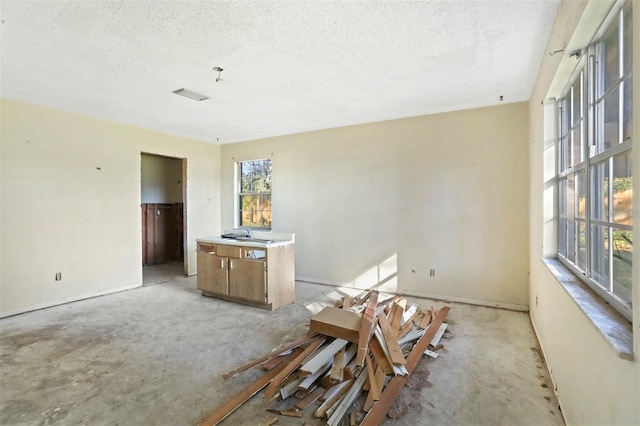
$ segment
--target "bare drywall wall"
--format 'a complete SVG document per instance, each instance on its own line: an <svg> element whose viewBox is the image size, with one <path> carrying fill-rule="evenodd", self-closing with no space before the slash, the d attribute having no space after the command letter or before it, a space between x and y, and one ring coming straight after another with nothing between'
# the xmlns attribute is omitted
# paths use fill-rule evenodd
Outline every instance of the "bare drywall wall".
<svg viewBox="0 0 640 426"><path fill-rule="evenodd" d="M234 226L234 162L270 157L273 162L273 230L296 232L296 276L313 281L367 287L384 282L387 287L418 295L439 295L477 303L527 308L528 214L527 103L506 105L354 126L222 146L222 228Z"/></svg>
<svg viewBox="0 0 640 426"><path fill-rule="evenodd" d="M180 159L148 154L142 154L141 159L141 203L178 203L183 201L182 194L182 160Z"/></svg>
<svg viewBox="0 0 640 426"><path fill-rule="evenodd" d="M566 424L615 425L640 423L640 277L638 270L640 259L637 249L634 255L634 273L633 278L634 308L633 317L634 361L621 359L560 284L540 258L555 255L557 234L554 218L555 177L554 130L555 109L552 100L562 83L553 77L564 75L560 80L566 81L571 70L561 63L563 55L546 55L543 59L529 106L530 170L530 315L552 376ZM597 28L614 1L565 1L561 3L546 51L554 51L565 46L565 56L574 49L586 46L593 35L585 33L586 28ZM634 175L640 175L640 146L636 135L634 139ZM634 45L634 81L640 81L639 51ZM633 24L636 29L640 28L640 7L635 1ZM634 84L634 105L640 105L640 85ZM634 123L640 123L640 107L634 109ZM636 223L633 240L640 238L639 228ZM634 198L634 211L639 211L639 197Z"/></svg>
<svg viewBox="0 0 640 426"><path fill-rule="evenodd" d="M140 172L142 152L187 159L187 250L189 274L196 273L195 237L219 234L219 146L24 103L2 99L2 179L1 184L2 202L1 223L2 273L0 285L0 314L5 315L141 285L141 212L140 208L141 178ZM55 281L56 272L61 272L62 280Z"/></svg>

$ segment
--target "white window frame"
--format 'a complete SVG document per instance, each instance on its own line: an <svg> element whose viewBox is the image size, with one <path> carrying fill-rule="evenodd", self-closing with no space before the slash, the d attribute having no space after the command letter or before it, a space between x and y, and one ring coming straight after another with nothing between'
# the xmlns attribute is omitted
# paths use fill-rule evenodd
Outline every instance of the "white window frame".
<svg viewBox="0 0 640 426"><path fill-rule="evenodd" d="M248 228L260 230L271 230L272 226L272 220L270 221L268 226L256 226L243 224L242 211L242 196L263 196L268 195L270 204L272 207L272 160L268 158L262 158L260 159L237 161L235 164L235 205L234 214L236 227ZM256 192L250 191L243 191L242 178L242 165L246 163L251 163L253 162L269 162L270 169L269 178L269 191L267 192L260 191ZM271 216L272 214L272 208L260 210L261 211L268 211Z"/></svg>
<svg viewBox="0 0 640 426"><path fill-rule="evenodd" d="M608 211L603 213L603 219L595 220L592 199L598 188L592 179L594 167L608 162L608 183L614 175L613 157L632 154L633 136L623 141L624 107L623 93L625 81L631 81L633 70L632 66L624 73L623 11L632 3L628 1L617 4L602 25L583 55L556 105L558 117L556 151L557 159L558 193L558 259L591 288L630 321L632 320L632 306L614 293L613 242L613 230L632 232L634 226L614 222L613 184L608 184ZM618 72L615 82L606 90L597 90L599 85L603 86L603 67L600 60L600 42L617 20L618 27ZM618 142L609 148L596 146L604 139L604 124L600 125L600 116L597 108L603 104L606 97L614 91L618 91ZM600 285L595 278L595 262L592 244L592 225L607 228L607 283L603 283L600 275ZM573 88L576 81L581 81L581 118L579 123L574 122L574 109L569 107L569 116L565 112L568 104L573 101ZM581 135L581 159L573 165L567 161L572 144L571 131L579 131ZM574 177L573 200L573 212L564 211L568 207L564 182ZM579 173L584 174L584 218L580 217L580 202L578 182ZM580 236L579 225L584 223L584 254L580 257ZM569 238L573 238L574 248L573 253L569 249ZM572 235L568 234L569 222L574 224ZM563 241L563 232L567 236Z"/></svg>

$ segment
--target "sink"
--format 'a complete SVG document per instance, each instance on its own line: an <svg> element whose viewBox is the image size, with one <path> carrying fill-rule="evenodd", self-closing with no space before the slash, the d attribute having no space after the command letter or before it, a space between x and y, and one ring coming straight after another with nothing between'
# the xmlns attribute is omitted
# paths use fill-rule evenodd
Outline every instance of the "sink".
<svg viewBox="0 0 640 426"><path fill-rule="evenodd" d="M234 240L251 242L268 243L272 243L273 241L274 240L263 239L247 237L248 236L237 236Z"/></svg>
<svg viewBox="0 0 640 426"><path fill-rule="evenodd" d="M274 240L266 239L254 238L237 234L224 234L220 236L225 239L230 239L238 241L252 242L267 243L272 243L273 241Z"/></svg>

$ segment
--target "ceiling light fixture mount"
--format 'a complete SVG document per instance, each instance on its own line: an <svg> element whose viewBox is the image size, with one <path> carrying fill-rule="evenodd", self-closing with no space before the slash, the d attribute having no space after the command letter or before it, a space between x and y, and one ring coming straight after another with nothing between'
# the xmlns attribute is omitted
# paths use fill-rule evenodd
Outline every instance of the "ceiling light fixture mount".
<svg viewBox="0 0 640 426"><path fill-rule="evenodd" d="M202 101L208 99L208 97L182 88L171 92L197 101Z"/></svg>
<svg viewBox="0 0 640 426"><path fill-rule="evenodd" d="M222 81L223 81L220 76L220 75L223 70L223 68L219 67L214 67L213 70L217 72L218 72L218 76L215 81L216 83Z"/></svg>

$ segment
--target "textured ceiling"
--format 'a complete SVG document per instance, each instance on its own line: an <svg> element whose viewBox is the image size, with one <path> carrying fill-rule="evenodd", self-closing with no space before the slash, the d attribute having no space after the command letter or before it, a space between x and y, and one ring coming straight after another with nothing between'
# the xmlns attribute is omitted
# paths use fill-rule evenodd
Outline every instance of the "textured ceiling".
<svg viewBox="0 0 640 426"><path fill-rule="evenodd" d="M528 100L552 24L560 0L383 2L191 1L4 1L0 2L1 96L207 141L223 143L497 104L502 94L505 103ZM197 102L171 93L181 87L209 96L208 100ZM216 83L215 65L224 68L221 82Z"/></svg>

